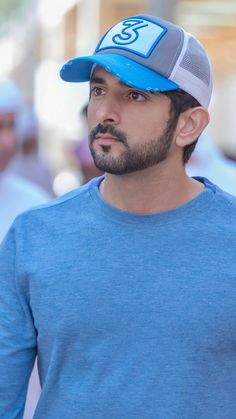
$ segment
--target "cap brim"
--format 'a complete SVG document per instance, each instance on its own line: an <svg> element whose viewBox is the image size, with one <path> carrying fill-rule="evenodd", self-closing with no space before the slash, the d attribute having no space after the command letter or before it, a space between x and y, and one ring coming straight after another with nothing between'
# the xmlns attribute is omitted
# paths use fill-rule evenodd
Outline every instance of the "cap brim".
<svg viewBox="0 0 236 419"><path fill-rule="evenodd" d="M84 82L90 80L91 72L93 65L96 64L102 67L119 79L125 84L144 90L163 91L175 90L179 88L177 84L146 67L124 56L117 54L101 54L92 56L78 57L70 60L61 68L60 75L64 81L73 82Z"/></svg>

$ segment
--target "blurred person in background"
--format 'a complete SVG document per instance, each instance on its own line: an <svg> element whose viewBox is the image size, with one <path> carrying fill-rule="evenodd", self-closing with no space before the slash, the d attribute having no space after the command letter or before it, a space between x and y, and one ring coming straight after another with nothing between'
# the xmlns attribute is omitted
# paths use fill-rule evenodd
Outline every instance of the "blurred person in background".
<svg viewBox="0 0 236 419"><path fill-rule="evenodd" d="M87 123L87 117L88 103L82 109L80 115L81 115L81 119L83 126L83 136L79 141L74 148L74 155L79 164L79 166L82 172L83 183L86 183L93 178L101 175L103 173L95 165L91 153L89 146L88 136Z"/></svg>
<svg viewBox="0 0 236 419"><path fill-rule="evenodd" d="M0 211L0 241L2 240L10 225L18 214L34 206L45 203L50 199L50 195L41 188L31 182L26 181L21 177L8 172L8 166L17 153L17 140L16 127L18 118L23 106L22 94L14 82L10 80L5 80L0 82L0 198L1 202Z"/></svg>
<svg viewBox="0 0 236 419"><path fill-rule="evenodd" d="M0 306L2 325L0 352L1 371L0 380L0 417L7 419L22 416L28 379L37 353L42 390L34 419L168 419L172 418L235 419L236 405L235 389L236 349L235 339L236 311L235 277L236 273L236 199L205 178L188 176L185 167L201 134L210 121L208 109L212 92L212 69L207 53L198 40L179 26L156 17L143 15L126 18L109 29L100 41L93 55L71 59L61 69L61 79L70 82L90 81L90 98L88 112L89 144L96 166L105 174L48 204L25 213L14 222L0 249L0 284L3 296Z"/></svg>
<svg viewBox="0 0 236 419"><path fill-rule="evenodd" d="M212 140L207 133L204 133L199 139L194 151L190 158L190 159L186 166L186 170L189 176L202 176L207 178L229 193L236 195L236 164L226 158L221 150Z"/></svg>
<svg viewBox="0 0 236 419"><path fill-rule="evenodd" d="M54 195L52 186L53 184L53 177L52 172L45 158L40 154L38 143L38 121L33 109L29 106L24 106L19 113L16 126L17 144L17 153L8 166L8 171L16 175L18 175L38 185L51 196Z"/></svg>

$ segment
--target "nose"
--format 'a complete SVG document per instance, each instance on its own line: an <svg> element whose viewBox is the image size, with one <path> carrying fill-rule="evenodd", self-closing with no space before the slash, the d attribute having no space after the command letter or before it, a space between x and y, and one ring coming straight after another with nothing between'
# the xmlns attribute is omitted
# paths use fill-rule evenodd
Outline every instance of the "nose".
<svg viewBox="0 0 236 419"><path fill-rule="evenodd" d="M120 106L118 101L114 96L110 94L106 94L105 96L100 102L97 106L96 110L95 111L97 122L103 124L109 124L118 125L120 121L120 110L121 112Z"/></svg>

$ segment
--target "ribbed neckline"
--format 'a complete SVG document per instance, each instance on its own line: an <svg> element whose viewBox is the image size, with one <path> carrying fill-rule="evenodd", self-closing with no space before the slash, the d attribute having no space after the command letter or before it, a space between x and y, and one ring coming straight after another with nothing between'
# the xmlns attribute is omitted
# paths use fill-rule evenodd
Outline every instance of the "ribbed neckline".
<svg viewBox="0 0 236 419"><path fill-rule="evenodd" d="M90 184L89 192L98 209L98 206L102 212L111 219L126 223L136 223L140 224L147 223L154 223L162 221L167 221L172 222L175 220L179 220L188 217L196 216L196 213L202 213L212 202L216 194L216 187L208 179L200 177L193 177L205 185L204 189L198 196L184 204L170 210L149 214L137 214L128 212L112 206L104 200L99 190L99 186L105 176L100 176L102 177L95 178Z"/></svg>

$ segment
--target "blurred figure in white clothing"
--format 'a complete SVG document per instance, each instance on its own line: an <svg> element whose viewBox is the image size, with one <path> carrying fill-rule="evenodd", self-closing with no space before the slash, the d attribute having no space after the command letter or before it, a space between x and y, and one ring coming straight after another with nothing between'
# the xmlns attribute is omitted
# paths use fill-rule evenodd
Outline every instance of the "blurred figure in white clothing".
<svg viewBox="0 0 236 419"><path fill-rule="evenodd" d="M6 81L1 83L0 84L0 148L0 172L4 171L15 154L17 149L16 144L16 137L15 130L17 114L20 108L21 102L21 97L20 93L14 83L10 81Z"/></svg>
<svg viewBox="0 0 236 419"><path fill-rule="evenodd" d="M223 153L217 145L213 143L213 142L207 134L203 134L200 138L192 155L186 167L188 175L193 176L202 176L207 178L211 181L216 184L221 188L230 193L236 196L236 163L235 165L225 157Z"/></svg>
<svg viewBox="0 0 236 419"><path fill-rule="evenodd" d="M17 154L8 167L9 172L19 175L28 180L38 185L50 195L53 196L53 176L48 164L39 151L38 142L38 119L30 106L25 106L21 110L17 119L16 131L17 137Z"/></svg>
<svg viewBox="0 0 236 419"><path fill-rule="evenodd" d="M16 132L17 119L23 103L20 91L12 81L2 81L0 84L0 199L1 203L0 208L0 243L14 219L18 214L30 208L47 202L51 197L39 187L19 177L12 174L8 173L7 168L17 151ZM24 419L31 419L40 393L40 386L37 373L35 368L32 374L27 398Z"/></svg>
<svg viewBox="0 0 236 419"><path fill-rule="evenodd" d="M8 172L8 168L17 151L17 140L16 129L19 117L23 104L23 100L20 91L13 81L8 80L0 82L0 197L1 201L0 212L0 240L2 239L16 216L20 213L34 206L42 204L48 201L50 197L43 189L23 179Z"/></svg>

